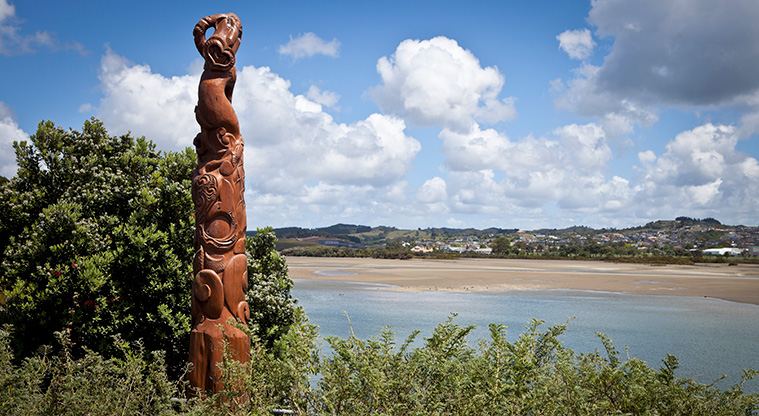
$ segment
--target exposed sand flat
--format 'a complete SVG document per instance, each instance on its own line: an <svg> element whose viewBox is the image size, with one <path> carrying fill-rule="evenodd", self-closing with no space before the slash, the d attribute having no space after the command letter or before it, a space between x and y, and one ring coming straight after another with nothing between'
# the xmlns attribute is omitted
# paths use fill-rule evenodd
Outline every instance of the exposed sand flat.
<svg viewBox="0 0 759 416"><path fill-rule="evenodd" d="M429 260L425 259L395 260L355 258L287 257L290 278L388 284L397 286L399 290L424 291L544 290L557 289L587 290L652 295L674 295L698 297L712 297L732 301L759 305L759 265L747 265L707 264L691 266L676 265L654 266L641 264L611 263L595 261L495 259Z"/></svg>

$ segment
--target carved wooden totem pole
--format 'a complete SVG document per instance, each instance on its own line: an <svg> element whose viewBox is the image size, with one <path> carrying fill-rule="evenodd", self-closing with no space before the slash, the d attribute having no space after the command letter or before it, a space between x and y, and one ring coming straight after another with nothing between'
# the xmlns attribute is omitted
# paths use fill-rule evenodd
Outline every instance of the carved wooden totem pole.
<svg viewBox="0 0 759 416"><path fill-rule="evenodd" d="M238 120L231 103L232 95L236 79L235 56L242 38L242 27L237 15L230 13L204 17L194 28L194 40L198 50L206 61L198 89L198 103L194 111L202 131L194 138L199 163L192 175L192 193L196 214L196 227L194 239L195 253L193 265L194 279L192 287L192 329L190 343L190 361L193 365L189 378L190 385L208 393L214 393L224 389L217 364L221 361L226 340L234 356L243 363L249 360L250 340L244 332L228 323L229 319L241 319L245 324L250 316L249 307L245 299L248 281L245 248L246 218L244 196L243 139L240 133ZM206 32L213 27L214 33L206 40Z"/></svg>

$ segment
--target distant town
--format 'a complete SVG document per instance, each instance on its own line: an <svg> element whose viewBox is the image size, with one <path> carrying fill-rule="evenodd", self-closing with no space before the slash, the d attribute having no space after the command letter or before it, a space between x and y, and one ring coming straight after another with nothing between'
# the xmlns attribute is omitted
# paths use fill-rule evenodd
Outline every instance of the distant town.
<svg viewBox="0 0 759 416"><path fill-rule="evenodd" d="M759 226L726 225L713 218L698 219L680 216L674 220L659 220L641 226L623 229L597 229L581 226L558 229L527 230L490 228L481 230L473 229L433 228L406 230L383 226L373 227L359 225L339 224L328 227L312 229L293 227L273 229L279 240L278 249L286 255L397 257L462 255L483 256L495 255L506 256L533 256L567 258L626 257L695 257L750 258L759 256Z"/></svg>

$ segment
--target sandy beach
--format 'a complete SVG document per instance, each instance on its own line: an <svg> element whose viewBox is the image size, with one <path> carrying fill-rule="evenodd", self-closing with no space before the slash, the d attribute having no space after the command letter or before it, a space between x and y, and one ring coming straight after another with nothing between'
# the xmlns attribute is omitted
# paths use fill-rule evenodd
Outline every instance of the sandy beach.
<svg viewBox="0 0 759 416"><path fill-rule="evenodd" d="M487 291L573 289L651 295L670 295L717 298L730 301L759 305L759 265L700 264L692 266L674 265L656 266L640 264L613 263L594 261L495 259L430 260L426 259L394 260L363 258L337 258L287 257L290 278L387 284L398 290L421 291Z"/></svg>

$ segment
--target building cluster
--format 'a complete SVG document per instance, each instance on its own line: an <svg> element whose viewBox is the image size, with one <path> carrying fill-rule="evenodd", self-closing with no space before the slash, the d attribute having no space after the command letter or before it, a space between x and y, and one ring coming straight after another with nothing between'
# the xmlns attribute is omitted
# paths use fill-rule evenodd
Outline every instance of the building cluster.
<svg viewBox="0 0 759 416"><path fill-rule="evenodd" d="M441 252L462 253L491 254L493 250L489 245L489 240L481 240L476 237L468 236L470 237L462 237L451 239L450 241L430 240L423 240L414 242L414 244L405 243L404 245L409 248L413 252L424 253L436 251Z"/></svg>
<svg viewBox="0 0 759 416"><path fill-rule="evenodd" d="M598 230L585 233L563 233L557 234L520 231L503 235L473 236L439 236L434 239L427 239L408 242L403 244L414 252L441 252L491 254L493 241L500 236L508 238L511 246L517 250L532 253L537 253L571 247L609 246L618 248L623 247L640 251L662 251L674 254L681 250L699 251L704 255L738 255L759 256L759 227L731 226L713 226L694 225L675 228L655 229Z"/></svg>

